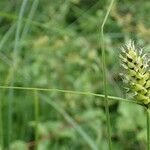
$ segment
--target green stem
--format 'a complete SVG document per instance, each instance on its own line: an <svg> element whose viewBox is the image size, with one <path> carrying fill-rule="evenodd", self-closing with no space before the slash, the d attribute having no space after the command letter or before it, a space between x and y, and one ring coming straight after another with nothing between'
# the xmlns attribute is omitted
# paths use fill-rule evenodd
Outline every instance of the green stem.
<svg viewBox="0 0 150 150"><path fill-rule="evenodd" d="M35 89L34 92L34 101L35 115L35 144L36 142L35 150L39 149L38 148L38 130L39 116L39 102L38 93Z"/></svg>
<svg viewBox="0 0 150 150"><path fill-rule="evenodd" d="M104 27L108 17L113 4L114 0L111 0L110 4L108 8L105 16L101 26L101 42L102 56L103 72L103 85L104 89L105 101L105 107L106 117L107 133L109 146L109 150L112 150L111 134L110 127L110 119L109 108L108 99L107 88L106 67L106 57L104 43Z"/></svg>
<svg viewBox="0 0 150 150"><path fill-rule="evenodd" d="M0 145L1 147L0 148L3 149L3 125L2 112L2 100L0 100Z"/></svg>
<svg viewBox="0 0 150 150"><path fill-rule="evenodd" d="M147 150L150 150L150 109L148 107L147 110Z"/></svg>
<svg viewBox="0 0 150 150"><path fill-rule="evenodd" d="M15 35L15 39L13 51L13 64L14 68L10 68L10 72L11 78L10 85L12 86L14 85L15 77L15 72L17 67L18 57L19 56L18 53L19 46L20 36L22 21L23 16L27 2L29 1L27 0L23 0L19 14L19 16L17 22L17 27ZM12 125L12 115L13 109L12 105L14 97L14 93L13 89L11 89L9 90L8 101L8 120L7 125L8 123L7 130L7 146L9 150L10 143L12 139L11 140L12 136L12 130L13 132Z"/></svg>
<svg viewBox="0 0 150 150"><path fill-rule="evenodd" d="M34 90L39 91L56 92L65 93L76 94L81 95L85 95L89 96L87 95L99 97L103 99L105 96L102 94L98 94L90 92L84 91L77 91L61 89L47 88L30 87L25 87L9 86L1 86L0 84L0 89L7 89L22 90L29 90L33 91ZM143 106L143 104L135 100L130 100L119 97L111 96L106 97L110 100L114 100L124 102L134 103L139 105Z"/></svg>

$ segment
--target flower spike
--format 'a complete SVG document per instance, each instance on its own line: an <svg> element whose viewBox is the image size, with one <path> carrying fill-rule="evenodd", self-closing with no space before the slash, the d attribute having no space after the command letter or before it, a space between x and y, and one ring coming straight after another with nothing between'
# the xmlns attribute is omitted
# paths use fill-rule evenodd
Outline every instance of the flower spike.
<svg viewBox="0 0 150 150"><path fill-rule="evenodd" d="M146 57L146 54L143 54L143 50L141 48L139 49L136 48L133 41L130 40L122 49L122 54L120 54L121 64L125 71L125 73L123 73L123 78L128 87L132 94L135 99L147 105L150 103L150 70L149 63L150 61L148 57Z"/></svg>

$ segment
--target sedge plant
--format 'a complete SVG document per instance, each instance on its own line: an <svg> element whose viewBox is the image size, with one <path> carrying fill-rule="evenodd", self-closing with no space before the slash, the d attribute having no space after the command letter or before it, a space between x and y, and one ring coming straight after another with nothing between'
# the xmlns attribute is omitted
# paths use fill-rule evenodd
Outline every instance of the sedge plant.
<svg viewBox="0 0 150 150"><path fill-rule="evenodd" d="M130 40L123 48L122 46L122 54L120 54L120 58L122 63L123 69L124 67L125 72L121 74L123 77L123 79L127 86L128 91L134 99L143 104L144 107L145 105L147 112L147 149L150 150L150 69L149 64L150 60L148 56L148 54L144 53L143 52L142 48L137 48L134 43L134 42Z"/></svg>

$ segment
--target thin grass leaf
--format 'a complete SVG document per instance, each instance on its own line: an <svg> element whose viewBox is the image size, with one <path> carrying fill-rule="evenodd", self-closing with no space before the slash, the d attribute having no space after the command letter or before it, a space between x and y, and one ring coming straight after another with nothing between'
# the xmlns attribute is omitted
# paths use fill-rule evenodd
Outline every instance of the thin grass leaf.
<svg viewBox="0 0 150 150"><path fill-rule="evenodd" d="M98 150L98 149L95 142L91 139L89 135L79 126L71 116L69 116L69 114L55 102L49 99L50 98L44 95L40 94L40 96L43 100L49 104L58 112L67 120L65 121L68 121L75 129L82 137L85 141L90 146L92 150Z"/></svg>
<svg viewBox="0 0 150 150"><path fill-rule="evenodd" d="M106 121L107 127L107 133L109 146L109 150L112 150L111 133L110 125L110 121L109 106L108 102L107 87L107 82L106 67L106 56L105 51L104 36L104 27L106 23L108 17L110 13L111 9L113 5L114 0L111 0L105 16L101 26L101 41L102 57L103 73L103 84L105 99L105 105L106 119L107 123Z"/></svg>

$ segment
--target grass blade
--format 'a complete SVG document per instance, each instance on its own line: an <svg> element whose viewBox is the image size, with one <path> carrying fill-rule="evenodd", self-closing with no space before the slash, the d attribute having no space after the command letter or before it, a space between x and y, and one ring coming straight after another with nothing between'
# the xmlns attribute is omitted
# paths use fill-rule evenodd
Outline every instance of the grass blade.
<svg viewBox="0 0 150 150"><path fill-rule="evenodd" d="M76 130L82 137L87 143L91 148L93 150L98 150L96 144L83 129L76 123L72 117L68 115L68 114L64 109L59 106L61 105L57 105L57 103L49 99L50 98L43 95L41 93L40 96L43 100L49 104L58 112L62 115L63 115L63 116Z"/></svg>
<svg viewBox="0 0 150 150"><path fill-rule="evenodd" d="M14 84L15 75L15 71L17 66L18 52L20 34L21 30L22 20L26 5L28 0L23 0L19 14L19 18L18 19L16 32L15 37L15 42L13 52L13 64L14 68L12 68L14 69L10 68L11 79L11 81L10 85L13 86ZM13 89L11 89L9 90L8 101L8 120L7 135L7 143L8 149L10 144L11 139L12 129L12 105L13 101L14 93Z"/></svg>
<svg viewBox="0 0 150 150"><path fill-rule="evenodd" d="M105 105L106 119L107 129L107 133L109 145L109 150L112 150L111 134L110 127L110 121L109 106L108 102L107 87L107 82L106 67L106 57L105 53L104 38L104 27L108 17L113 4L114 0L111 0L110 4L108 8L105 16L101 26L101 40L102 56L103 72L103 85L104 89L105 101Z"/></svg>
<svg viewBox="0 0 150 150"><path fill-rule="evenodd" d="M46 91L49 92L55 92L68 93L72 94L85 95L89 95L98 97L103 98L101 99L102 101L105 96L102 94L98 94L90 92L84 91L80 91L68 90L62 89L46 88L30 87L24 87L8 86L1 86L0 84L0 89L7 89L22 90L32 90L32 91L34 90L46 92ZM110 100L114 100L122 102L126 102L133 103L143 106L143 104L137 101L133 100L129 100L124 98L112 96L111 96L106 97Z"/></svg>

